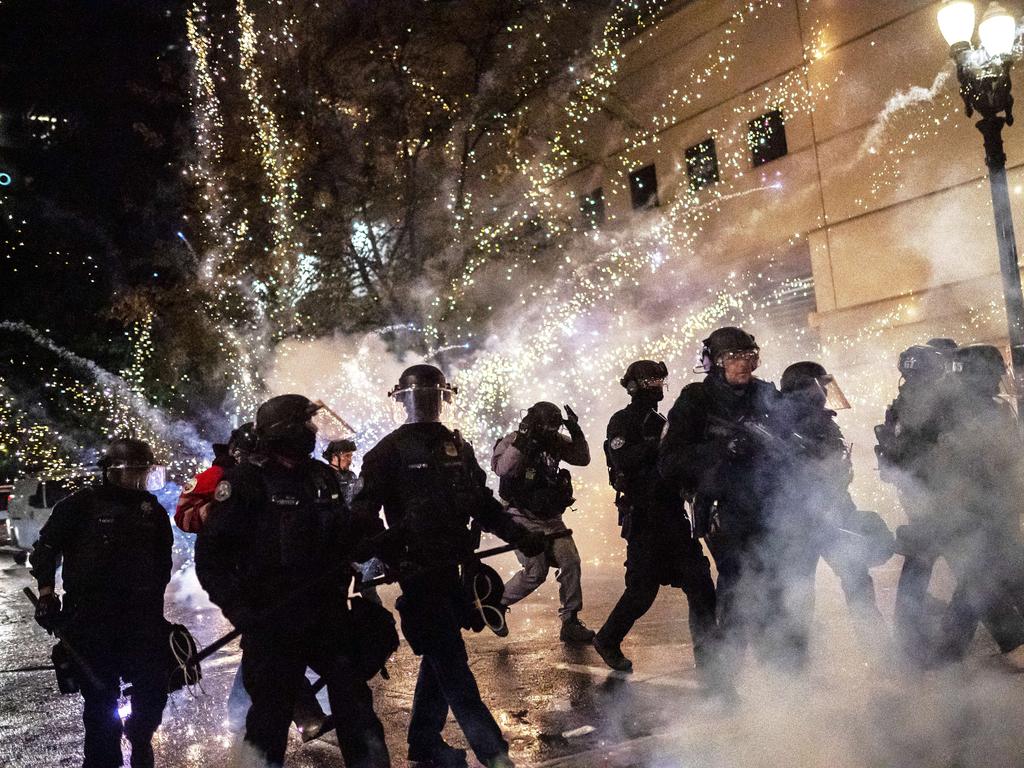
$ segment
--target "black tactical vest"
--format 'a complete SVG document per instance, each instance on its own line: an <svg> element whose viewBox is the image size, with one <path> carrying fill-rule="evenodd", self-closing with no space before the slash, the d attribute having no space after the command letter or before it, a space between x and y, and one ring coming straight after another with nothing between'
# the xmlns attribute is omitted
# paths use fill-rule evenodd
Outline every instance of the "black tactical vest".
<svg viewBox="0 0 1024 768"><path fill-rule="evenodd" d="M526 456L520 472L503 476L499 482L499 495L511 505L540 519L553 519L562 514L574 502L571 476L567 469L558 469L559 461L545 451L538 451L532 455Z"/></svg>
<svg viewBox="0 0 1024 768"><path fill-rule="evenodd" d="M332 560L343 532L342 527L347 511L341 487L333 470L327 465L310 460L293 472L261 472L267 507L276 517L279 534L280 562L285 570L297 573L316 573L335 564Z"/></svg>
<svg viewBox="0 0 1024 768"><path fill-rule="evenodd" d="M399 455L401 474L398 488L404 513L401 523L410 556L414 559L451 560L462 556L474 546L468 526L482 495L480 483L473 475L469 454L470 449L458 432L446 430L434 436L407 430L396 433L396 448Z"/></svg>

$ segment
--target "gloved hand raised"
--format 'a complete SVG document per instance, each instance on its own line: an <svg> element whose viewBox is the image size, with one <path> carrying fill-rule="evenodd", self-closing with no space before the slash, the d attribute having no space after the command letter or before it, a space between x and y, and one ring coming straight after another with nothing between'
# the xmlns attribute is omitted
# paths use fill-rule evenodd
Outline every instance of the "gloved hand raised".
<svg viewBox="0 0 1024 768"><path fill-rule="evenodd" d="M545 552L547 545L547 538L543 533L528 530L519 536L515 543L517 547L522 553L528 557L535 557Z"/></svg>
<svg viewBox="0 0 1024 768"><path fill-rule="evenodd" d="M565 405L565 419L563 419L565 426L571 428L580 426L580 416L575 415L575 411L568 407L568 402Z"/></svg>
<svg viewBox="0 0 1024 768"><path fill-rule="evenodd" d="M53 635L54 630L59 622L62 608L60 598L55 594L51 592L39 596L38 601L35 607L35 621L44 629L49 633Z"/></svg>

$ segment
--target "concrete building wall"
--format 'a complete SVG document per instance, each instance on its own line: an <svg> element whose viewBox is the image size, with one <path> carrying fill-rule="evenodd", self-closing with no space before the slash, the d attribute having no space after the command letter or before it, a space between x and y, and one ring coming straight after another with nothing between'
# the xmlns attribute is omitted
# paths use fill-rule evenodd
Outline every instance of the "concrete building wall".
<svg viewBox="0 0 1024 768"><path fill-rule="evenodd" d="M786 250L813 274L817 309L809 319L826 333L847 335L902 306L894 334L914 338L933 333L956 333L976 312L1000 303L997 252L980 135L963 113L955 76L935 20L938 3L919 0L780 0L757 10L757 18L739 24L733 14L751 5L733 0L695 0L680 7L625 47L615 91L604 119L594 121L587 138L589 153L600 161L562 180L567 198L603 186L610 227L622 226L652 213L632 211L627 181L629 171L653 162L657 170L662 209L688 192L683 155L685 148L714 135L722 180L747 195L714 204L715 188L697 192L697 202L711 201L717 210L704 221L692 257L703 263L747 263L757 254L798 239L804 246ZM746 142L746 122L778 103L786 114L787 155L754 169ZM1016 226L1024 229L1024 128L1005 130ZM911 87L930 89L935 85L933 103L899 112L887 124L880 119L888 101ZM668 113L674 119L658 127L655 140L637 148L628 143L637 126L648 126ZM975 322L976 338L997 338L1004 334L1005 322Z"/></svg>

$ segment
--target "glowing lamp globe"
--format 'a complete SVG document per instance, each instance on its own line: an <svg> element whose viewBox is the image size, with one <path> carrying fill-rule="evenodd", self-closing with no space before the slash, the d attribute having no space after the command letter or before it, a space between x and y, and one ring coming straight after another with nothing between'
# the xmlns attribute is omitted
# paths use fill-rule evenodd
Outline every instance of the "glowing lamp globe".
<svg viewBox="0 0 1024 768"><path fill-rule="evenodd" d="M996 2L992 2L983 16L978 28L981 45L990 56L1006 56L1011 53L1016 36L1016 23L1012 15Z"/></svg>
<svg viewBox="0 0 1024 768"><path fill-rule="evenodd" d="M965 45L969 46L974 32L975 14L974 3L969 0L946 0L940 8L937 14L937 18L941 33L951 47Z"/></svg>

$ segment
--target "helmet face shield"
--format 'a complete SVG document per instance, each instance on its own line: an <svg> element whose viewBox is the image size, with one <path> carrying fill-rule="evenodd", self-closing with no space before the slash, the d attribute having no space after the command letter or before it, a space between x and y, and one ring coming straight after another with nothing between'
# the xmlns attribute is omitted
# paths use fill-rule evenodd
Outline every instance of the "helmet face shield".
<svg viewBox="0 0 1024 768"><path fill-rule="evenodd" d="M106 481L113 485L130 490L142 490L154 492L163 488L166 483L166 468L161 465L144 466L122 463L115 463L105 468Z"/></svg>
<svg viewBox="0 0 1024 768"><path fill-rule="evenodd" d="M413 386L392 390L389 394L393 402L393 411L396 422L400 424L408 423L440 422L447 419L456 390L449 386Z"/></svg>
<svg viewBox="0 0 1024 768"><path fill-rule="evenodd" d="M850 409L851 405L845 396L834 376L830 375L826 375L820 377L815 380L817 384L823 391L825 398L825 407L834 411Z"/></svg>

